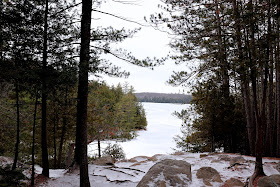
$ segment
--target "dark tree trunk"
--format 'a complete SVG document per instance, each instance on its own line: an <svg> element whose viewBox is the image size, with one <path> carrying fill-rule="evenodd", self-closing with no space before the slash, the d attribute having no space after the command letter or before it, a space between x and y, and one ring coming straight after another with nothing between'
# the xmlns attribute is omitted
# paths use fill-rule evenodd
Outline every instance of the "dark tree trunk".
<svg viewBox="0 0 280 187"><path fill-rule="evenodd" d="M251 155L255 155L255 136L256 136L254 116L253 114L251 100L249 87L246 73L247 69L245 62L243 53L241 35L240 12L238 8L238 5L236 0L232 0L233 10L235 23L234 28L235 28L236 38L238 50L238 57L241 65L239 71L241 79L241 89L246 116L247 128L248 138L250 153Z"/></svg>
<svg viewBox="0 0 280 187"><path fill-rule="evenodd" d="M244 106L245 108L246 116L247 130L249 146L250 151L250 155L254 156L255 154L255 147L256 133L255 122L252 109L251 99L250 95L249 86L246 80L241 80L242 93Z"/></svg>
<svg viewBox="0 0 280 187"><path fill-rule="evenodd" d="M58 168L61 168L62 152L64 140L64 135L65 137L67 123L66 112L67 107L68 103L67 98L68 100L68 87L66 87L65 94L64 110L64 114L62 115L64 115L62 121L63 119L62 123L63 121L62 131L60 139L59 149L58 156Z"/></svg>
<svg viewBox="0 0 280 187"><path fill-rule="evenodd" d="M19 84L17 80L16 82L16 105L17 121L17 133L16 137L15 150L14 161L12 166L12 170L16 169L16 167L18 159L19 148L20 138L20 121L19 104Z"/></svg>
<svg viewBox="0 0 280 187"><path fill-rule="evenodd" d="M82 9L81 32L81 49L80 53L79 76L78 94L77 113L76 136L76 141L75 160L76 164L78 164L80 168L80 187L90 187L88 172L87 146L87 114L88 92L88 77L89 63L90 55L89 57L90 41L91 15L92 7L92 0L82 0Z"/></svg>
<svg viewBox="0 0 280 187"><path fill-rule="evenodd" d="M45 8L44 27L44 32L43 51L43 58L42 77L42 124L41 137L42 157L42 169L43 167L42 173L44 176L49 177L49 163L48 158L47 139L47 124L46 120L47 104L46 77L47 56L47 30L48 26L47 22L48 12L48 0L46 0L45 3Z"/></svg>
<svg viewBox="0 0 280 187"><path fill-rule="evenodd" d="M252 184L255 179L260 176L265 176L265 174L263 168L262 160L263 146L263 127L265 123L266 119L265 118L265 113L266 107L265 109L266 101L266 90L267 84L266 86L268 72L266 69L265 74L265 76L263 92L262 109L262 112L260 117L257 112L256 115L256 153L256 157L254 173L251 178L250 180L250 184ZM257 103L255 106L255 110L257 110ZM256 97L256 95L254 92L254 97Z"/></svg>
<svg viewBox="0 0 280 187"><path fill-rule="evenodd" d="M255 60L257 53L256 55L255 35L254 6L252 0L250 0L248 4L248 9L251 17L250 18L249 35L250 39L249 50L249 55L251 74L250 73L251 79L253 96L253 100L254 112L256 124L256 159L254 173L249 181L253 182L258 176L263 176L265 175L263 169L262 161L263 141L263 137L262 128L264 124L265 120L261 119L261 117L265 117L262 115L265 114L265 108L263 108L261 115L260 117L259 110L257 99L257 79L256 58ZM266 98L264 97L263 97L262 106L259 107L264 107ZM263 92L263 96L265 96L266 94L266 86L264 86ZM267 74L264 76L267 77Z"/></svg>
<svg viewBox="0 0 280 187"><path fill-rule="evenodd" d="M226 50L226 46L223 35L222 26L221 28L222 22L220 16L220 12L222 11L220 8L220 4L219 0L215 0L215 12L217 28L217 39L219 50L218 48L217 60L218 60L220 64L219 66L222 77L222 88L221 86L222 94L222 109L224 118L223 119L223 126L228 126L226 127L232 128L230 122L231 124L231 120L229 119L231 110L230 107L231 106L230 101L229 77L228 72L228 66ZM224 148L225 152L229 152L232 151L231 136L229 133L224 136Z"/></svg>
<svg viewBox="0 0 280 187"><path fill-rule="evenodd" d="M279 34L280 28L280 1L278 0L277 3L277 16L278 14L277 21L277 40L276 38L277 43L276 56L275 54L276 62L276 108L277 112L276 114L277 118L276 123L276 136L277 134L276 143L276 156L279 157L280 157L280 48L279 42L280 42Z"/></svg>
<svg viewBox="0 0 280 187"><path fill-rule="evenodd" d="M100 138L98 136L98 156L100 159L101 155L101 151Z"/></svg>
<svg viewBox="0 0 280 187"><path fill-rule="evenodd" d="M270 0L267 1L268 5L268 25L267 44L268 44L267 51L267 63L269 67L269 78L268 97L268 103L267 122L265 139L265 152L267 156L272 156L273 154L273 125L274 121L273 116L274 112L273 111L273 67L273 53L271 37L271 7Z"/></svg>
<svg viewBox="0 0 280 187"><path fill-rule="evenodd" d="M280 125L280 69L279 52L279 44L277 44L278 46L277 51L276 68L276 130L277 134L276 149L276 156L279 157L280 157Z"/></svg>
<svg viewBox="0 0 280 187"><path fill-rule="evenodd" d="M273 104L274 106L273 100L274 102L273 95L273 63L271 63L270 71L269 76L269 80L268 103L268 108L267 121L266 136L265 145L266 150L265 151L267 156L273 156L273 131L274 121L274 117Z"/></svg>
<svg viewBox="0 0 280 187"><path fill-rule="evenodd" d="M263 176L265 175L263 169L262 159L263 145L263 129L262 129L265 122L265 119L262 119L262 117L266 117L264 116L265 112L265 108L263 108L262 114L260 118L260 116L258 110L256 84L256 80L254 76L251 77L253 77L252 81L253 93L253 102L255 115L256 121L256 142L255 146L256 156L255 166L254 173L251 178L250 181L252 182L259 176ZM264 102L263 100L262 105L265 105L265 101ZM265 88L263 94L266 95L264 92L266 91Z"/></svg>
<svg viewBox="0 0 280 187"><path fill-rule="evenodd" d="M54 148L53 146L54 152L54 166L53 166L55 170L57 167L57 153L56 148L57 150L56 146L57 148L56 143L56 127L57 117L58 119L56 112L56 110L54 114L53 129L53 144Z"/></svg>
<svg viewBox="0 0 280 187"><path fill-rule="evenodd" d="M32 142L32 167L31 182L31 186L34 186L35 178L35 158L34 160L35 154L35 138L36 122L37 106L38 97L37 93L38 94L36 90L35 103L35 105L33 119L33 127Z"/></svg>
<svg viewBox="0 0 280 187"><path fill-rule="evenodd" d="M262 163L263 144L263 128L266 122L266 103L267 83L268 73L268 69L266 66L265 71L265 76L263 82L263 93L262 104L261 108L262 110L260 118L257 114L257 118L256 139L256 160L254 173L252 177L252 179L254 179L259 176L265 176Z"/></svg>

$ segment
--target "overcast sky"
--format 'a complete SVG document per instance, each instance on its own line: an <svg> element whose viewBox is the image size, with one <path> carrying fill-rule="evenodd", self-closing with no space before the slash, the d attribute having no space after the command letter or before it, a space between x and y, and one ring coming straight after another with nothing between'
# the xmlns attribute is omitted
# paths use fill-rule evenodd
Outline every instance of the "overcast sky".
<svg viewBox="0 0 280 187"><path fill-rule="evenodd" d="M112 26L119 29L123 27L130 29L141 27L141 30L132 38L124 41L118 46L130 51L138 58L143 59L146 57L163 57L167 55L171 49L168 47L169 39L167 34L156 30L150 27L142 27L134 23L127 22L123 20L108 16L95 12L93 12L93 17L98 19L92 21L92 27L101 26L105 27ZM136 92L149 92L172 93L178 93L183 91L183 87L173 87L167 84L166 82L169 78L174 70L176 71L181 70L185 66L176 66L174 62L170 61L165 62L165 65L157 67L153 70L136 66L109 56L105 56L124 70L128 71L131 73L128 79L120 78L113 78L103 75L104 80L106 81L108 85L116 85L119 83L123 84L123 83L127 82L135 88ZM158 8L159 0L126 0L126 2L132 2L136 5L118 3L110 1L102 4L100 10L114 14L144 24L148 24L143 20L145 15L148 19L152 13L161 12Z"/></svg>

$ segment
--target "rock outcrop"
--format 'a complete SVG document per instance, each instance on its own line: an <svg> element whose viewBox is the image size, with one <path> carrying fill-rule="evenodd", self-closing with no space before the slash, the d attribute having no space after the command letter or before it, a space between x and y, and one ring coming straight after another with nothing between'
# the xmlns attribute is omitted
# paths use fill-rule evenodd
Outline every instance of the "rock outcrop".
<svg viewBox="0 0 280 187"><path fill-rule="evenodd" d="M220 173L219 175L218 171L211 167L203 167L198 170L196 175L198 179L202 179L205 185L210 186L212 186L211 182L224 182L221 180Z"/></svg>
<svg viewBox="0 0 280 187"><path fill-rule="evenodd" d="M227 155L221 155L217 158L219 158L219 160L226 161L230 161L230 157Z"/></svg>
<svg viewBox="0 0 280 187"><path fill-rule="evenodd" d="M109 156L105 156L100 158L99 158L93 162L93 164L98 165L106 166L107 165L114 165L115 161L113 157Z"/></svg>
<svg viewBox="0 0 280 187"><path fill-rule="evenodd" d="M188 182L190 182L192 178L191 175L191 165L185 161L179 160L166 159L159 162L152 166L146 174L142 179L137 186L138 187L143 187L156 186L160 187L173 186L188 186Z"/></svg>
<svg viewBox="0 0 280 187"><path fill-rule="evenodd" d="M280 174L280 162L278 162L278 163L275 167L275 168Z"/></svg>
<svg viewBox="0 0 280 187"><path fill-rule="evenodd" d="M230 166L239 165L241 165L247 161L241 156L237 156L239 157L234 157L230 159Z"/></svg>
<svg viewBox="0 0 280 187"><path fill-rule="evenodd" d="M260 178L258 181L258 185L256 186L261 187L279 187L280 185L280 175L269 175L271 176L267 176Z"/></svg>
<svg viewBox="0 0 280 187"><path fill-rule="evenodd" d="M224 187L239 187L239 186L243 187L244 185L244 183L239 180L235 178L231 178L227 180L226 180L223 186Z"/></svg>
<svg viewBox="0 0 280 187"><path fill-rule="evenodd" d="M0 156L0 166L5 167L6 165L10 165L13 164L13 158L9 157Z"/></svg>

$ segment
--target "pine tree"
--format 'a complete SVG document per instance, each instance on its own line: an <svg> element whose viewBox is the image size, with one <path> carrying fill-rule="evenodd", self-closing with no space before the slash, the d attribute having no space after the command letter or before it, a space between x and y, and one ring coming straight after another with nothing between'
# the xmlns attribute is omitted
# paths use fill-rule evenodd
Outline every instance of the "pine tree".
<svg viewBox="0 0 280 187"><path fill-rule="evenodd" d="M90 55L90 45L91 33L90 35L91 24L92 0L82 0L82 10L81 33L81 45L80 54L79 73L78 94L77 113L76 136L75 162L80 168L80 186L90 187L88 172L87 149L87 115L88 93L88 78Z"/></svg>
<svg viewBox="0 0 280 187"><path fill-rule="evenodd" d="M47 57L48 43L47 45L48 29L48 9L49 3L48 5L48 0L46 0L45 3L44 23L43 45L43 53L42 72L42 111L41 109L42 114L41 115L42 119L41 136L42 156L42 169L43 167L42 173L44 176L49 177L49 163L48 158L47 139L47 113L47 96L46 79Z"/></svg>

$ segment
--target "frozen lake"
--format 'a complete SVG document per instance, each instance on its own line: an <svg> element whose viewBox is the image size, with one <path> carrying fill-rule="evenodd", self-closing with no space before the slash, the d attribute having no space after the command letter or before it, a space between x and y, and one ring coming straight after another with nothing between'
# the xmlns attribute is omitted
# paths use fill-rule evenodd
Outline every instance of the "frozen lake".
<svg viewBox="0 0 280 187"><path fill-rule="evenodd" d="M157 103L142 103L146 112L146 116L148 124L146 131L138 131L138 135L135 139L125 142L118 142L122 147L125 153L127 158L131 158L137 156L152 156L156 154L163 154L175 152L171 149L177 147L173 139L174 136L180 134L181 120L171 114L175 111L182 111L180 110L185 109L190 105L184 104ZM89 156L96 152L97 146L96 142L92 142L88 147ZM101 144L103 148L106 147L106 142L102 142Z"/></svg>

